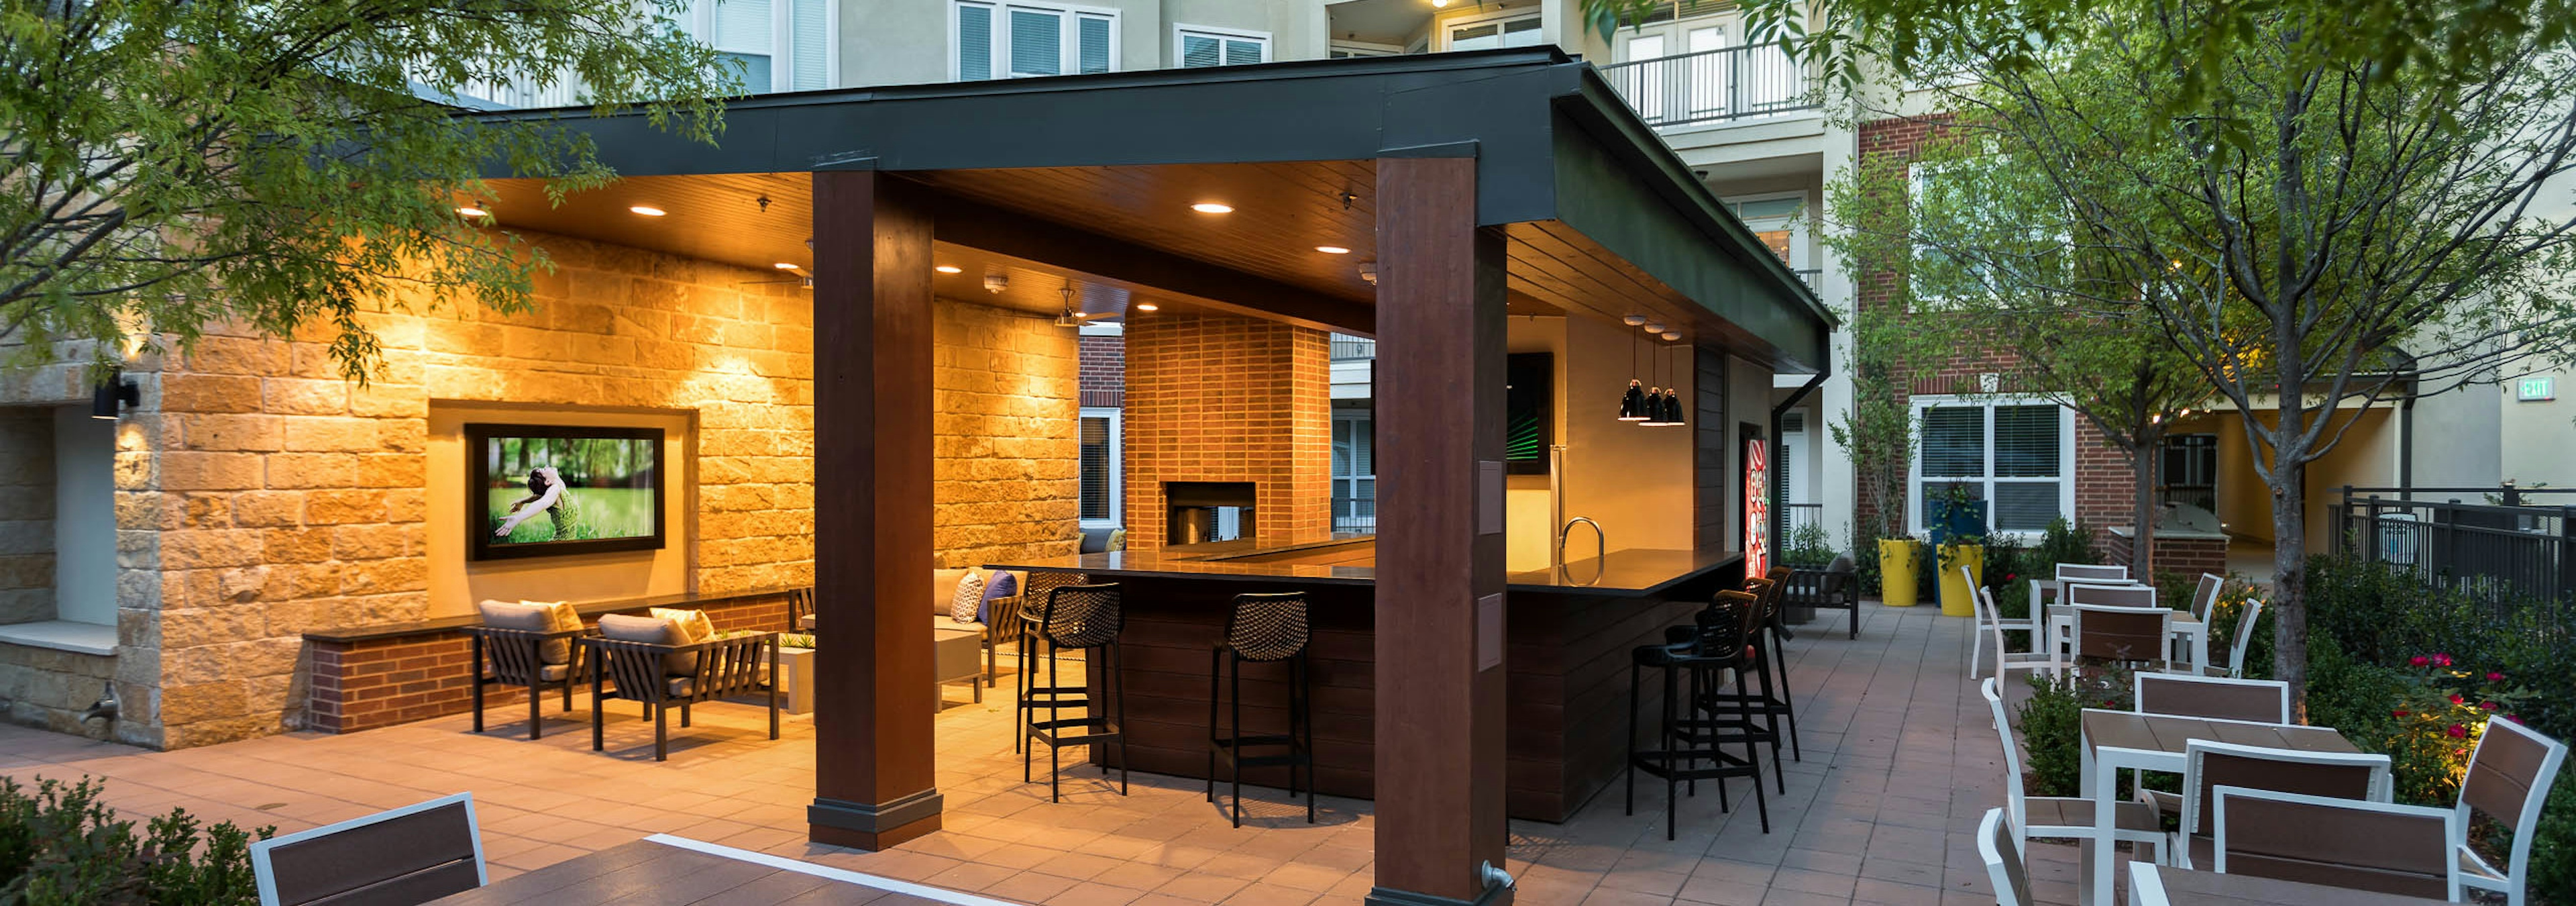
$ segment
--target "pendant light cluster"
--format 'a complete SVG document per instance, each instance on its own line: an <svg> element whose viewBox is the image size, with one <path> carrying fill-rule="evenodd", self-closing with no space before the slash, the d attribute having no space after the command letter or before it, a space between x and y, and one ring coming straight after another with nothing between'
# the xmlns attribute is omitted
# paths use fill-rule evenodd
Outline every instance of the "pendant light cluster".
<svg viewBox="0 0 2576 906"><path fill-rule="evenodd" d="M1635 376L1635 342L1632 337L1632 378L1620 402L1618 420L1650 427L1681 426L1686 424L1677 381L1670 390L1660 386L1646 387ZM1646 334L1668 342L1680 340L1680 333L1666 330L1664 324L1650 323L1642 316L1630 315L1622 319L1626 325L1640 328ZM1661 380L1665 347L1657 346L1654 376Z"/></svg>

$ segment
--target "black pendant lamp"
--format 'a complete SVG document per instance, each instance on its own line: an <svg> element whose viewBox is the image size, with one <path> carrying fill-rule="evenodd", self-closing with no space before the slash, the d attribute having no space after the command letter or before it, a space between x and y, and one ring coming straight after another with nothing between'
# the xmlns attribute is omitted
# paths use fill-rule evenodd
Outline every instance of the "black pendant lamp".
<svg viewBox="0 0 2576 906"><path fill-rule="evenodd" d="M1643 426L1652 427L1663 426L1665 422L1666 404L1666 391L1659 386L1650 387L1646 396L1646 417L1638 423ZM1653 375L1660 381L1663 375L1662 349L1657 347L1653 371Z"/></svg>
<svg viewBox="0 0 2576 906"><path fill-rule="evenodd" d="M1636 375L1636 342L1632 335L1632 378L1621 398L1617 419L1624 422L1642 422L1654 416L1651 402ZM1625 320L1632 326L1643 324L1643 318L1631 315Z"/></svg>

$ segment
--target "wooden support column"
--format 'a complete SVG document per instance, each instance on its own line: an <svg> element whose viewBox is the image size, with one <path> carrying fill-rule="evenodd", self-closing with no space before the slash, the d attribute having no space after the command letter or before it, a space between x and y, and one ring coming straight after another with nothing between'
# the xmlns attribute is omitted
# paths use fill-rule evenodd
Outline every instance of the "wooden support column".
<svg viewBox="0 0 2576 906"><path fill-rule="evenodd" d="M929 598L932 561L932 221L899 182L874 170L814 173L815 538L817 627L832 641L816 662L816 797L809 809L810 840L874 851L938 830L942 803L935 786L932 638L927 613L914 603Z"/></svg>
<svg viewBox="0 0 2576 906"><path fill-rule="evenodd" d="M1378 472L1380 493L1375 588L1375 748L1376 880L1368 902L1388 906L1510 902L1511 888L1487 885L1481 866L1503 867L1506 843L1502 637L1505 539L1502 530L1506 341L1505 238L1476 224L1476 161L1471 158L1388 158L1377 161Z"/></svg>

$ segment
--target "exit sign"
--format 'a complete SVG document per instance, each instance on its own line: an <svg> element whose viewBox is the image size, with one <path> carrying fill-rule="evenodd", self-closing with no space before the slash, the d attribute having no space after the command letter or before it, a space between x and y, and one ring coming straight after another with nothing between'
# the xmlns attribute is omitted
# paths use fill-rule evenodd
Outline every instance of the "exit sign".
<svg viewBox="0 0 2576 906"><path fill-rule="evenodd" d="M2545 401L2554 400L2554 377L2542 376L2521 379L2518 384L2517 397L2518 401Z"/></svg>

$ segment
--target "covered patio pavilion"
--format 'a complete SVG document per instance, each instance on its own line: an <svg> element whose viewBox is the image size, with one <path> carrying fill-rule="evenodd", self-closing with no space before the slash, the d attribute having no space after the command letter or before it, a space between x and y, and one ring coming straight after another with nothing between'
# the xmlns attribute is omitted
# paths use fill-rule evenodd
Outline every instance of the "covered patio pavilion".
<svg viewBox="0 0 2576 906"><path fill-rule="evenodd" d="M1506 318L1528 312L1616 322L1630 315L1669 326L1692 350L1691 487L1696 527L1685 536L1625 543L1681 553L1668 570L1637 579L1590 663L1608 663L1741 573L1737 552L1762 547L1743 521L1743 444L1766 437L1772 375L1823 371L1832 321L1788 268L1745 231L1588 67L1552 50L1521 50L764 96L731 104L720 147L679 141L633 118L550 112L593 139L623 181L548 209L533 184L498 183L512 226L734 264L809 272L814 307L815 611L827 638L816 684L814 795L805 815L812 841L876 851L940 831L950 811L934 730L932 637L922 627L934 552L934 372L933 301L985 291L1007 306L1117 318L1148 297L1162 310L1243 316L1376 338L1377 554L1358 631L1374 635L1372 692L1347 713L1374 724L1352 783L1374 785L1374 903L1467 903L1510 896L1488 868L1506 862L1507 679L1526 639L1505 636L1505 602L1548 584L1507 571L1503 530ZM688 218L630 217L636 206L728 212ZM1575 800L1606 782L1594 768ZM1592 718L1611 706L1561 707Z"/></svg>

